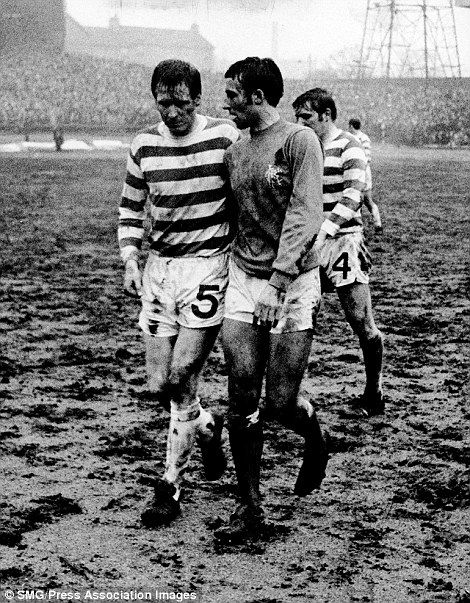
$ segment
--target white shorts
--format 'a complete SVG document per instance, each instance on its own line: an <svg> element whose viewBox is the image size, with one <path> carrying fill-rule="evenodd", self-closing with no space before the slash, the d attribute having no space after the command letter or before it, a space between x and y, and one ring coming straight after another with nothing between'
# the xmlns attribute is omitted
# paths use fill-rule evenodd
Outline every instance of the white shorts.
<svg viewBox="0 0 470 603"><path fill-rule="evenodd" d="M325 274L334 287L340 287L357 282L369 284L369 277L368 273L372 264L369 253L364 242L362 232L354 232L331 238L327 238L320 252L320 262Z"/></svg>
<svg viewBox="0 0 470 603"><path fill-rule="evenodd" d="M143 274L143 285L142 306L139 318L139 325L145 334L160 337L168 337L178 334L180 326L191 328L205 328L221 324L224 311L224 300L228 282L228 253L207 257L173 258L160 256L150 252Z"/></svg>
<svg viewBox="0 0 470 603"><path fill-rule="evenodd" d="M315 268L298 276L288 287L281 317L276 327L271 329L270 333L276 334L300 331L313 328L321 297L319 273L319 269ZM225 302L225 318L236 320L252 324L255 306L262 292L268 284L268 280L251 276L238 267L232 259L229 269L229 282Z"/></svg>

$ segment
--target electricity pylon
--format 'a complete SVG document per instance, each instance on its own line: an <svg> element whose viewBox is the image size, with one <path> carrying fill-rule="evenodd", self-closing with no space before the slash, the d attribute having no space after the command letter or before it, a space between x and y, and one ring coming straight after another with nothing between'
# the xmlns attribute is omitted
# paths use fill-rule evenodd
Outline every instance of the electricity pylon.
<svg viewBox="0 0 470 603"><path fill-rule="evenodd" d="M362 40L361 51L357 74L358 78L375 77L421 77L427 79L433 77L462 77L455 22L454 8L452 0L368 0Z"/></svg>

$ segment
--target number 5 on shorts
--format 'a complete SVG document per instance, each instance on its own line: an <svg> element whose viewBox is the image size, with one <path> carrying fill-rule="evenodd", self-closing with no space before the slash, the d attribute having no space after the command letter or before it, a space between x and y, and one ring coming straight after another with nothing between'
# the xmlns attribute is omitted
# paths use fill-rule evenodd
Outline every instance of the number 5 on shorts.
<svg viewBox="0 0 470 603"><path fill-rule="evenodd" d="M347 279L348 273L351 269L348 262L348 252L343 252L334 263L332 266L332 271L342 272L343 279Z"/></svg>
<svg viewBox="0 0 470 603"><path fill-rule="evenodd" d="M212 317L216 314L219 303L217 298L209 293L210 291L215 292L219 292L219 285L200 285L196 298L201 301L207 300L206 301L210 302L210 306L207 310L203 311L195 304L192 304L191 307L193 314L197 317L203 319L207 319Z"/></svg>

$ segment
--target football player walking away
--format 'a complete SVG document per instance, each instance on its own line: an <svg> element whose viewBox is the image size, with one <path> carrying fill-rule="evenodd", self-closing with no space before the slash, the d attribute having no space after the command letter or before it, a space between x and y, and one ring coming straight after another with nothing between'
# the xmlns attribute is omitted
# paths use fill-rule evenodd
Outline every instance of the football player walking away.
<svg viewBox="0 0 470 603"><path fill-rule="evenodd" d="M236 471L240 503L227 524L216 531L216 538L224 541L239 542L260 533L264 526L260 487L260 467L263 444L262 418L259 407L263 378L266 371L266 416L274 419L304 437L303 461L294 488L295 495L304 496L319 488L324 477L328 456L324 439L312 404L298 393L309 356L313 333L312 317L320 300L320 287L317 255L312 245L322 221L322 151L317 137L309 129L282 120L276 108L283 93L283 79L278 67L271 59L249 57L233 64L226 73L226 108L239 129L249 128L249 136L238 141L227 150L225 159L238 212L237 232L233 244L222 336L228 371L229 403L229 439Z"/></svg>
<svg viewBox="0 0 470 603"><path fill-rule="evenodd" d="M163 121L133 138L127 163L127 173L120 206L119 237L121 255L125 265L124 287L127 292L141 297L142 305L139 320L146 347L146 363L149 387L155 400L171 410L164 476L156 481L153 495L142 512L141 518L144 525L154 527L169 523L180 513L182 479L195 443L199 441L207 480L219 479L226 466L221 440L223 417L202 408L197 392L199 374L216 338L223 318L224 298L228 280L228 251L232 235L229 220L230 215L227 171L223 161L226 150L240 135L229 120L209 118L197 112L201 96L201 80L199 71L188 63L177 60L166 60L156 65L150 87ZM147 210L150 214L149 254L142 275L139 262Z"/></svg>
<svg viewBox="0 0 470 603"><path fill-rule="evenodd" d="M363 202L366 207L372 216L376 232L380 232L383 230L381 218L378 206L372 199L372 186L371 163L371 142L369 136L361 130L361 121L356 118L351 118L349 121L348 128L349 132L355 136L363 146L366 158L367 166L366 164L365 186L363 192Z"/></svg>
<svg viewBox="0 0 470 603"><path fill-rule="evenodd" d="M385 410L382 389L382 372L383 338L374 321L369 285L370 256L364 243L361 213L361 196L365 182L366 157L362 146L353 135L338 128L335 123L337 112L334 100L325 89L315 88L300 95L293 104L297 122L314 130L322 142L325 154L323 188L323 207L325 217L315 242L315 249L319 252L321 265L337 293L346 318L359 340L364 359L366 378L365 393L354 403L367 416L382 414Z"/></svg>

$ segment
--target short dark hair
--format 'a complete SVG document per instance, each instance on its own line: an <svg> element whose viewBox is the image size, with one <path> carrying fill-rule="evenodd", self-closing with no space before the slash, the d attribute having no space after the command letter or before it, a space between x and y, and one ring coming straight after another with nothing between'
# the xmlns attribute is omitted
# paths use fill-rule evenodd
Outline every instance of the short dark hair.
<svg viewBox="0 0 470 603"><path fill-rule="evenodd" d="M151 90L152 94L156 99L156 92L159 85L170 89L174 89L182 84L186 84L189 90L192 100L201 94L202 89L200 72L196 67L189 63L178 59L168 59L160 62L155 68L152 76L151 85Z"/></svg>
<svg viewBox="0 0 470 603"><path fill-rule="evenodd" d="M336 104L330 93L326 90L322 88L314 88L305 92L295 99L292 105L294 109L299 109L308 103L309 103L313 110L320 115L324 114L327 109L330 109L332 121L336 120L337 114Z"/></svg>
<svg viewBox="0 0 470 603"><path fill-rule="evenodd" d="M354 129L359 130L360 130L361 126L361 121L357 118L351 118L349 121L349 125L353 127Z"/></svg>
<svg viewBox="0 0 470 603"><path fill-rule="evenodd" d="M225 74L225 78L238 79L246 95L250 95L258 89L262 90L267 101L271 106L276 107L283 95L284 91L283 78L279 68L271 58L248 57L243 60L238 61L231 65Z"/></svg>

